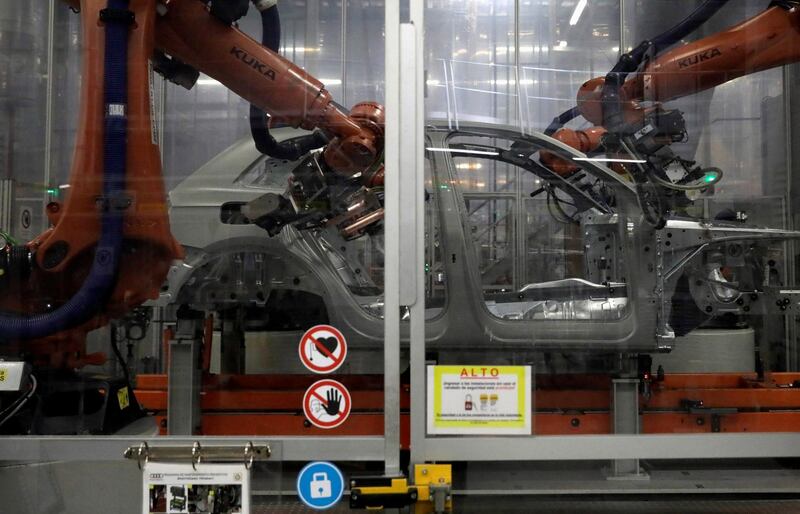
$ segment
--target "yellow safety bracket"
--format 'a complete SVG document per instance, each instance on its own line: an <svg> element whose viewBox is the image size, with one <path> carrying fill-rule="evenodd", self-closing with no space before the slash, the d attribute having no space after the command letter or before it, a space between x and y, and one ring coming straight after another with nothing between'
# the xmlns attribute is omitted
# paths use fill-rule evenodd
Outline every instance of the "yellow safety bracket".
<svg viewBox="0 0 800 514"><path fill-rule="evenodd" d="M402 508L413 504L417 501L418 495L417 487L408 486L408 480L403 476L397 477L366 477L352 478L350 482L350 508L355 509L380 510L391 508Z"/></svg>
<svg viewBox="0 0 800 514"><path fill-rule="evenodd" d="M417 489L418 500L415 506L415 514L424 514L452 512L452 467L448 464L419 464L414 466L414 483Z"/></svg>

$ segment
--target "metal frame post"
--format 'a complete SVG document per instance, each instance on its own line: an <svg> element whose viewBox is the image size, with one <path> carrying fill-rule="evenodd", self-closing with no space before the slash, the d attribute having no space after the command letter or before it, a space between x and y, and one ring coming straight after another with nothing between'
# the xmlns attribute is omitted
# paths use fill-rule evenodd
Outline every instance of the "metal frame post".
<svg viewBox="0 0 800 514"><path fill-rule="evenodd" d="M200 315L187 319L179 317L176 328L176 338L169 343L170 351L168 382L168 416L167 427L169 435L190 435L198 432L200 428L201 416L200 396L202 385L201 381L202 373L200 366L200 349L202 344L203 330L203 319Z"/></svg>
<svg viewBox="0 0 800 514"><path fill-rule="evenodd" d="M400 276L399 272L400 230L400 81L400 7L398 2L387 2L385 6L385 105L386 111L385 154L385 227L384 242L385 246L384 311L384 448L385 474L390 475L400 474L399 398L400 308Z"/></svg>
<svg viewBox="0 0 800 514"><path fill-rule="evenodd" d="M416 177L416 231L414 235L416 244L412 277L416 284L416 304L411 307L409 344L411 416L410 427L411 451L411 464L424 462L425 422L425 407L426 403L425 380L425 243L424 167L425 163L424 145L425 141L424 128L425 124L424 81L425 72L424 51L424 2L420 0L410 0L410 22L416 29L414 36L416 41L414 60L415 70L413 88L416 92L415 110L416 114L415 124L418 131L412 146Z"/></svg>
<svg viewBox="0 0 800 514"><path fill-rule="evenodd" d="M56 0L50 0L48 7L48 36L47 59L47 73L48 79L46 85L45 130L43 181L45 188L43 196L42 210L45 211L46 207L50 200L50 194L48 191L51 185L52 173L52 141L54 98L54 87L53 72L54 74L55 38L55 4ZM47 216L43 216L41 230L46 230L49 225L49 220Z"/></svg>
<svg viewBox="0 0 800 514"><path fill-rule="evenodd" d="M635 435L639 433L640 425L639 420L638 387L640 381L636 378L617 378L612 381L612 398L613 434ZM635 479L648 478L648 475L641 471L639 459L614 459L612 463L609 479Z"/></svg>

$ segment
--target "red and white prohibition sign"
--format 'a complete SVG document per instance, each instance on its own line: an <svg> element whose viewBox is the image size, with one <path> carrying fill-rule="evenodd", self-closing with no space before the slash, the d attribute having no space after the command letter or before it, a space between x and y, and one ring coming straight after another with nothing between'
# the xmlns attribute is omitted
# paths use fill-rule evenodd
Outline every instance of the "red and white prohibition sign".
<svg viewBox="0 0 800 514"><path fill-rule="evenodd" d="M306 368L315 373L322 374L331 373L341 366L347 356L347 343L342 333L334 327L327 325L316 325L305 332L299 344L299 357Z"/></svg>
<svg viewBox="0 0 800 514"><path fill-rule="evenodd" d="M323 429L332 429L342 424L348 417L351 411L352 403L350 394L344 385L334 380L325 379L316 382L309 387L304 395L303 406L305 416L313 425Z"/></svg>

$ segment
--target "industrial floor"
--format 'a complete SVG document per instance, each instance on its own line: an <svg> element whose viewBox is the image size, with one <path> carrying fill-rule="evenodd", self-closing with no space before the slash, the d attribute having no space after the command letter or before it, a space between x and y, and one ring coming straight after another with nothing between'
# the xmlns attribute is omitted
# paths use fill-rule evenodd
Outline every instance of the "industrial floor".
<svg viewBox="0 0 800 514"><path fill-rule="evenodd" d="M614 514L761 514L800 514L800 462L782 461L728 463L648 462L643 464L650 476L649 480L607 480L602 471L605 463L583 463L541 464L534 466L485 463L473 466L455 465L457 478L454 491L455 513ZM0 466L0 514L133 514L141 514L142 474L134 463L122 459L111 462L54 462ZM304 507L299 501L294 490L298 464L274 463L270 465L256 465L252 485L253 513L295 514L319 512ZM361 465L342 470L350 476L374 471ZM346 496L330 513L351 513Z"/></svg>
<svg viewBox="0 0 800 514"><path fill-rule="evenodd" d="M534 466L510 463L482 463L478 465L458 465L454 494L455 513L616 514L640 513L655 514L800 514L800 463L795 461L733 462L717 462L712 464L661 461L642 463L649 479L643 480L609 480L606 473L608 463L597 462L569 463L541 463ZM295 514L315 512L297 501L291 490L270 491L254 488L255 513ZM339 513L350 512L346 496L337 507L326 512Z"/></svg>
<svg viewBox="0 0 800 514"><path fill-rule="evenodd" d="M505 499L489 498L456 498L455 513L486 513L584 514L639 514L643 513L652 514L787 514L800 513L800 500L693 500L609 501L567 500L545 500L530 498ZM319 511L308 508L299 503L291 504L268 504L255 506L252 514L311 514ZM334 514L352 513L345 502L327 512Z"/></svg>

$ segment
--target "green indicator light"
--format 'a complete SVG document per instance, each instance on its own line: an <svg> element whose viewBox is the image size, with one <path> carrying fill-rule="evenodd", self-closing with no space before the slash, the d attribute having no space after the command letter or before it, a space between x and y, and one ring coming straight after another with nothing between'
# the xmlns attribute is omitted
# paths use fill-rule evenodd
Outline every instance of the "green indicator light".
<svg viewBox="0 0 800 514"><path fill-rule="evenodd" d="M56 188L48 188L47 191L48 194L57 196L59 192L60 191Z"/></svg>
<svg viewBox="0 0 800 514"><path fill-rule="evenodd" d="M705 183L711 183L716 181L717 179L717 175L713 173L710 173L705 175L704 180Z"/></svg>

